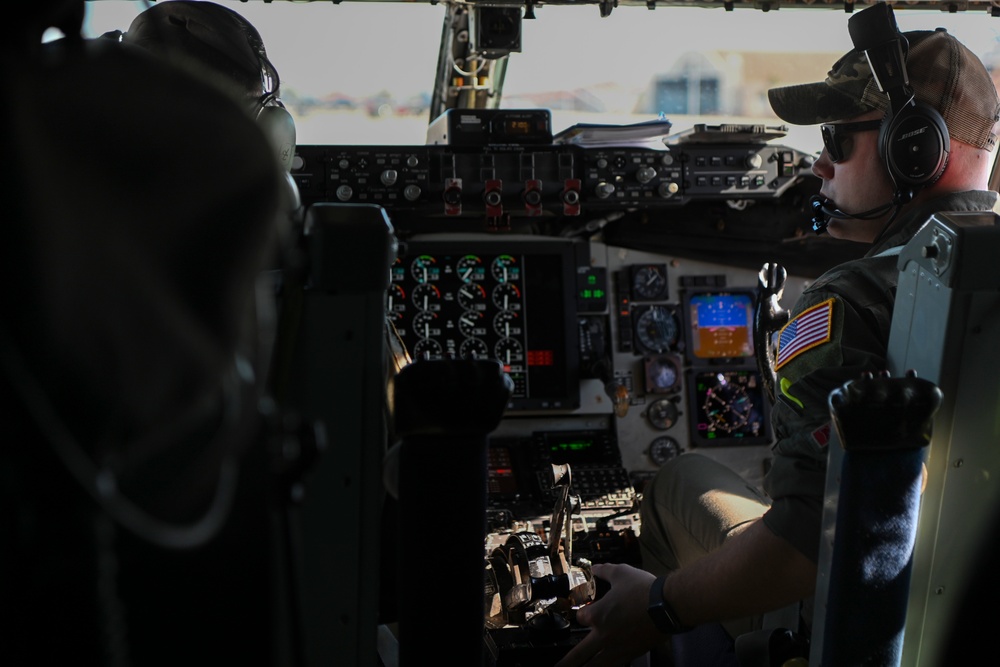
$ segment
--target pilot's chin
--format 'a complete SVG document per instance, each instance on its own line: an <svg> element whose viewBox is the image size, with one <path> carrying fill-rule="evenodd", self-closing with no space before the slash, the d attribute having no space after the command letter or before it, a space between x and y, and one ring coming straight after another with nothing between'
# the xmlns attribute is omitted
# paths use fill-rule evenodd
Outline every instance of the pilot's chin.
<svg viewBox="0 0 1000 667"><path fill-rule="evenodd" d="M826 228L827 233L831 238L842 239L849 238L850 231L852 227L862 223L855 219L832 218L829 222Z"/></svg>

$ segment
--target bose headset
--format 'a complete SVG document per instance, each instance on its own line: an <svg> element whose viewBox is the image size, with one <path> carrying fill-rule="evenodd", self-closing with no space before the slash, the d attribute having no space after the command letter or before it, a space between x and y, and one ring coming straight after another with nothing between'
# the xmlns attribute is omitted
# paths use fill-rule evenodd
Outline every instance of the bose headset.
<svg viewBox="0 0 1000 667"><path fill-rule="evenodd" d="M885 228L890 224L902 205L910 201L919 189L935 182L945 170L950 152L950 140L947 127L940 113L930 105L917 100L910 85L905 63L910 45L897 26L891 5L878 3L849 18L849 32L856 49L864 52L879 90L888 96L890 105L879 131L878 144L879 155L886 166L895 189L892 201L882 206L855 214L845 213L836 208L832 201L818 195L812 197L813 231L823 233L832 218L872 219L881 216L890 209L895 209Z"/></svg>
<svg viewBox="0 0 1000 667"><path fill-rule="evenodd" d="M279 97L280 81L276 70L267 57L263 42L257 30L243 18L239 17L249 43L257 57L264 93L259 102L259 107L254 117L275 149L278 162L286 172L290 171L296 143L296 132L293 118L284 106Z"/></svg>
<svg viewBox="0 0 1000 667"><path fill-rule="evenodd" d="M237 86L240 97L247 96L251 101L249 111L273 147L279 164L286 173L290 171L296 143L296 132L293 118L279 98L280 77L267 56L263 41L257 29L240 14L226 7L210 2L183 0L174 0L151 6L138 15L126 32L114 31L102 36L117 41L128 41L171 58L180 55L190 55L200 69L199 74L207 74L228 89Z"/></svg>

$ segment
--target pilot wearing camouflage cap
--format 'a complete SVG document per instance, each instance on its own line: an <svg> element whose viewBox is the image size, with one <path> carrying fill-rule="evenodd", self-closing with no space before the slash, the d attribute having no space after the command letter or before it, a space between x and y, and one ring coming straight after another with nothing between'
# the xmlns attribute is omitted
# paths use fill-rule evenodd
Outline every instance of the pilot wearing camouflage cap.
<svg viewBox="0 0 1000 667"><path fill-rule="evenodd" d="M1000 104L994 82L978 58L944 29L898 33L892 20L893 34L901 36L884 52L882 46L856 48L836 62L825 81L769 90L769 99L776 114L790 124L820 124L825 147L812 168L823 184L813 204L815 231L871 245L865 257L832 268L809 286L795 303L775 349L775 398L772 417L776 440L763 494L730 469L698 453L686 453L667 462L645 489L641 512L643 569L613 564L594 564L593 574L610 582L611 590L600 600L577 611L577 620L593 629L556 667L619 665L669 640L676 646L692 646L688 638L670 636L700 626L690 637L702 646L715 640L705 628L725 629L732 657L732 637L757 627L761 615L810 598L815 592L830 421L828 395L847 382L887 368L887 348L898 273L897 252L936 211L1000 211L997 193L988 189ZM909 80L900 79L896 68L867 56L899 49ZM851 18L875 11L892 11L880 2ZM802 613L809 621L812 605L805 604Z"/></svg>
<svg viewBox="0 0 1000 667"><path fill-rule="evenodd" d="M996 147L997 93L992 78L977 56L941 27L932 31L914 31L901 34L906 49L905 70L908 75L908 89L882 92L864 51L856 48L836 62L825 81L769 90L769 100L777 116L793 124L820 124L826 151L813 171L824 180L814 228L823 232L831 224L830 235L871 242L840 220L883 218L885 224L877 228L883 234L889 225L883 214L898 214L901 206L915 197L920 190L931 188L922 200L956 188L946 182L959 182L968 170L964 164L947 169L951 160L977 155L976 150L991 151ZM862 132L876 140L871 173L865 175L883 184L887 176L894 189L888 194L867 180L865 189L829 177L825 157L834 165L846 161L856 136ZM946 171L953 172L941 189L933 187ZM957 142L952 156L952 140ZM881 162L887 169L876 169Z"/></svg>
<svg viewBox="0 0 1000 667"><path fill-rule="evenodd" d="M835 237L872 244L864 258L835 267L810 285L790 311L792 319L784 328L775 359L777 397L772 414L777 440L773 467L764 484L773 503L763 522L811 560L816 558L819 534L816 530L824 485L830 391L866 371L877 372L887 369L887 345L898 276L897 253L934 212L999 210L997 193L988 189L1000 104L993 80L979 58L947 31L942 29L902 33L909 47L905 64L915 100L939 115L944 127L939 157L932 154L924 181L914 185L898 167L888 164L889 141L904 145L904 156L928 149L920 133L932 132L918 122L909 130L889 136L894 113L888 96L880 91L864 54L855 49L838 61L824 82L774 89L768 93L774 111L786 122L821 125L825 148L812 169L821 179L822 210L814 227ZM829 331L813 340L804 334L803 322L814 320L829 325ZM807 511L797 499L803 495L803 469L814 470L808 492L812 500Z"/></svg>

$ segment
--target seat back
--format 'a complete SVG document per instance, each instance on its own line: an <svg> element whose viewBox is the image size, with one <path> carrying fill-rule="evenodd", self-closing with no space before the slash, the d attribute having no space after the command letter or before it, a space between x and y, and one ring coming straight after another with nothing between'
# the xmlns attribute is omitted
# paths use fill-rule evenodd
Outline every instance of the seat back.
<svg viewBox="0 0 1000 667"><path fill-rule="evenodd" d="M359 667L376 667L380 587L380 525L385 493L382 483L382 463L388 440L387 379L391 362L387 343L385 297L396 252L396 237L384 208L371 204L317 203L306 210L304 236L304 267L287 273L281 286L279 322L272 372L272 391L283 419L296 418L303 426L297 433L299 449L308 444L314 451L289 454L288 493L281 520L286 523L285 576L279 587L287 594L285 633L304 665L350 664Z"/></svg>
<svg viewBox="0 0 1000 667"><path fill-rule="evenodd" d="M928 475L920 506L902 660L903 665L937 665L955 613L969 578L976 576L970 567L981 541L993 528L994 509L1000 501L1000 439L997 419L1000 408L1000 356L995 348L1000 336L1000 271L996 270L1000 249L1000 217L993 213L944 213L933 216L899 255L900 278L889 344L890 372L895 376L910 370L938 385L945 396L937 416L926 462Z"/></svg>
<svg viewBox="0 0 1000 667"><path fill-rule="evenodd" d="M889 377L901 382L928 382L942 395L927 434L925 451L897 446L889 458L879 461L866 452L860 466L856 444L885 445L922 417L913 411L893 429L884 430L893 413L875 417L848 442L838 428L831 439L815 610L809 664L939 665L953 627L954 615L970 582L970 564L980 561L980 543L991 527L1000 493L994 481L1000 473L1000 449L997 445L997 410L1000 405L1000 360L993 347L1000 336L1000 274L993 269L1000 252L1000 230L995 213L936 213L897 254L900 273L888 347ZM873 395L869 400L885 402L886 396Z"/></svg>
<svg viewBox="0 0 1000 667"><path fill-rule="evenodd" d="M0 394L9 410L0 462L0 502L10 523L0 544L2 616L14 662L23 648L32 661L49 663L133 661L144 664L174 664L196 651L206 661L249 659L266 651L269 606L262 494L242 504L250 478L243 463L256 438L256 398L252 388L227 393L220 388L236 368L257 272L269 261L278 220L281 176L262 133L235 102L209 85L110 40L85 41L66 23L67 38L42 46L39 33L25 38L23 51L5 53L0 65L5 83L0 138L9 167L3 180L5 242L0 247L3 280ZM227 483L217 507L224 461L240 468L239 485Z"/></svg>

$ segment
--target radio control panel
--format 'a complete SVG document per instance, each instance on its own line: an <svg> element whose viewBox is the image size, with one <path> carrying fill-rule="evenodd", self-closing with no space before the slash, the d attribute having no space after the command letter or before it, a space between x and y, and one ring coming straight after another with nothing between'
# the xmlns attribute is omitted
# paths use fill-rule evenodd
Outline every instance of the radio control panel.
<svg viewBox="0 0 1000 667"><path fill-rule="evenodd" d="M445 218L480 217L499 220L506 217L565 216L572 217L626 208L647 209L681 206L693 200L724 199L769 199L779 197L810 169L812 157L786 146L761 143L704 143L649 148L564 145L496 144L481 146L424 145L414 146L343 146L299 145L292 172L306 206L319 201L378 204L397 213Z"/></svg>

